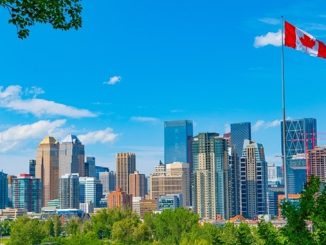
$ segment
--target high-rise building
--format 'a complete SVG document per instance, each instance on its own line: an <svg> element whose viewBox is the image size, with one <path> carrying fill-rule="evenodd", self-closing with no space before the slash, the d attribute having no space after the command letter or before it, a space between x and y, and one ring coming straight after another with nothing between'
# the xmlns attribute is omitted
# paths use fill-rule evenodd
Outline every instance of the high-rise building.
<svg viewBox="0 0 326 245"><path fill-rule="evenodd" d="M249 122L243 122L241 123L233 123L230 125L231 131L231 144L233 145L237 155L240 158L242 155L244 140L251 140L251 123Z"/></svg>
<svg viewBox="0 0 326 245"><path fill-rule="evenodd" d="M96 175L96 179L100 180L99 179L99 174L105 172L109 172L109 168L107 167L99 166L95 166Z"/></svg>
<svg viewBox="0 0 326 245"><path fill-rule="evenodd" d="M189 163L191 168L192 159L191 146L191 142L193 135L193 125L192 121L186 120L180 120L176 121L164 121L164 163L180 162Z"/></svg>
<svg viewBox="0 0 326 245"><path fill-rule="evenodd" d="M13 189L12 187L13 179L17 178L17 177L13 175L9 175L7 176L8 188L8 194L7 207L12 208L13 208Z"/></svg>
<svg viewBox="0 0 326 245"><path fill-rule="evenodd" d="M116 191L109 193L108 198L108 208L115 208L128 209L132 209L132 196L123 191L122 190L120 187L117 187Z"/></svg>
<svg viewBox="0 0 326 245"><path fill-rule="evenodd" d="M37 150L36 165L36 170L35 174L36 178L41 179L42 185L42 206L47 205L48 201L53 199L57 199L59 196L59 144L54 137L46 136L40 143Z"/></svg>
<svg viewBox="0 0 326 245"><path fill-rule="evenodd" d="M140 174L139 171L134 171L134 173L131 173L129 176L129 194L130 194L134 197L139 197L139 196L144 198L147 193L146 192L147 187L147 183L146 179L145 174Z"/></svg>
<svg viewBox="0 0 326 245"><path fill-rule="evenodd" d="M95 161L95 157L88 157L86 158L85 167L85 176L88 177L96 177L96 170Z"/></svg>
<svg viewBox="0 0 326 245"><path fill-rule="evenodd" d="M0 174L0 209L4 209L7 205L8 201L8 185L7 174L1 171Z"/></svg>
<svg viewBox="0 0 326 245"><path fill-rule="evenodd" d="M302 118L304 119L292 120L286 120L286 128L285 126L286 134L286 163L288 190L288 194L295 194L302 191L303 185L299 185L301 180L295 178L297 177L302 178L302 173L304 170L307 171L307 164L304 166L302 166L303 160L298 160L297 155L300 154L305 154L309 150L314 148L317 144L317 123L316 119L312 118ZM284 156L283 147L283 121L281 124L281 139L282 153ZM300 170L298 171L294 171L298 169L298 163ZM295 186L295 182L299 184L298 186Z"/></svg>
<svg viewBox="0 0 326 245"><path fill-rule="evenodd" d="M306 158L306 154L302 153L300 154L296 154L291 156L291 158L287 160L287 176L288 182L287 184L288 188L288 193L295 194L299 194L303 191L307 178L307 173L306 162L307 162Z"/></svg>
<svg viewBox="0 0 326 245"><path fill-rule="evenodd" d="M308 151L308 158L309 166L310 166L308 170L308 178L312 176L313 175L319 178L321 182L326 183L326 147L315 147L315 148Z"/></svg>
<svg viewBox="0 0 326 245"><path fill-rule="evenodd" d="M116 188L116 175L114 171L109 171L111 172L100 172L99 175L99 179L102 184L103 188L103 194L106 193L108 193L115 190Z"/></svg>
<svg viewBox="0 0 326 245"><path fill-rule="evenodd" d="M133 153L118 153L116 156L116 186L121 188L122 191L128 193L129 195L129 174L133 173L136 169L136 155Z"/></svg>
<svg viewBox="0 0 326 245"><path fill-rule="evenodd" d="M29 161L29 174L33 177L35 177L35 170L36 164L36 160L32 159L30 160Z"/></svg>
<svg viewBox="0 0 326 245"><path fill-rule="evenodd" d="M150 199L154 200L158 200L160 196L170 194L177 194L181 193L184 199L183 206L190 206L190 183L189 164L185 163L175 162L177 163L164 164L160 163L155 169L154 173L150 174Z"/></svg>
<svg viewBox="0 0 326 245"><path fill-rule="evenodd" d="M41 180L32 176L28 174L22 174L17 177L18 178L13 178L12 181L12 186L13 196L12 198L13 208L23 208L27 210L29 212L34 212L38 213L41 211L42 195L42 187Z"/></svg>
<svg viewBox="0 0 326 245"><path fill-rule="evenodd" d="M243 153L241 159L241 168L240 177L241 181L240 192L240 209L241 215L247 218L252 219L257 218L258 215L268 213L267 206L267 185L268 181L267 166L267 162L265 161L265 157L263 145L249 140L245 140L244 144Z"/></svg>
<svg viewBox="0 0 326 245"><path fill-rule="evenodd" d="M221 137L216 133L201 133L194 137L192 146L193 148L193 167L194 185L193 189L192 202L194 210L201 218L212 219L229 219L231 207L230 203L229 162L227 141Z"/></svg>
<svg viewBox="0 0 326 245"><path fill-rule="evenodd" d="M60 208L63 209L79 209L80 204L79 197L80 199L80 194L79 177L78 173L75 173L71 174L66 174L60 177Z"/></svg>
<svg viewBox="0 0 326 245"><path fill-rule="evenodd" d="M85 159L84 160L85 156L84 146L77 137L78 136L73 135L69 135L60 143L59 152L59 175L60 177L66 174L78 173L80 177L85 175L84 163Z"/></svg>
<svg viewBox="0 0 326 245"><path fill-rule="evenodd" d="M87 203L92 202L94 205L94 207L99 207L100 205L100 201L102 197L103 192L103 188L101 182L95 178L93 177L81 177L79 178L80 192L80 203Z"/></svg>
<svg viewBox="0 0 326 245"><path fill-rule="evenodd" d="M233 217L240 214L240 167L239 160L237 157L235 150L233 146L229 146L228 149L228 157L229 171L228 175L229 195L228 195L230 206L230 212L229 217Z"/></svg>

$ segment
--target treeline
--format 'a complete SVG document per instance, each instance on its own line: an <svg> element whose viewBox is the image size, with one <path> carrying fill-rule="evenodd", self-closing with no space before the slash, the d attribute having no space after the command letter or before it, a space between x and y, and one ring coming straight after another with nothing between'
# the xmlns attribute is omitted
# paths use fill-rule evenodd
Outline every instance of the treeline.
<svg viewBox="0 0 326 245"><path fill-rule="evenodd" d="M256 244L276 245L287 244L304 245L308 244L319 245L326 244L326 190L320 192L320 184L318 179L312 178L308 186L302 194L300 205L294 205L289 202L282 205L282 212L287 221L287 225L281 229L277 229L270 223L262 221L256 227L243 223L236 225L229 223L223 226L218 226L208 223L200 224L198 216L190 211L182 208L171 210L166 210L159 214L147 214L142 222L136 214L129 211L104 209L92 216L90 220L85 221L75 218L63 224L60 218L55 216L45 221L23 217L9 223L2 222L0 227L7 227L7 232L10 236L9 244L16 245L27 244L65 244L69 245L126 244L160 244L164 245L176 244L187 245L192 244L196 245L221 244L237 245Z"/></svg>

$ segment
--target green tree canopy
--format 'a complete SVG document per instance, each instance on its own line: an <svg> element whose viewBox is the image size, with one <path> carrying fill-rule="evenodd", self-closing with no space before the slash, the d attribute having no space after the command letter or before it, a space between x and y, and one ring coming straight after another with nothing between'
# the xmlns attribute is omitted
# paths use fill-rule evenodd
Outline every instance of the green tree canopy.
<svg viewBox="0 0 326 245"><path fill-rule="evenodd" d="M30 32L29 28L33 25L37 23L46 23L50 24L54 29L67 30L72 29L72 28L76 29L80 28L82 24L81 11L82 11L81 0L54 0L56 1L48 0L0 0L0 6L5 8L8 10L10 17L8 22L16 26L17 30L18 37L22 39L28 37Z"/></svg>

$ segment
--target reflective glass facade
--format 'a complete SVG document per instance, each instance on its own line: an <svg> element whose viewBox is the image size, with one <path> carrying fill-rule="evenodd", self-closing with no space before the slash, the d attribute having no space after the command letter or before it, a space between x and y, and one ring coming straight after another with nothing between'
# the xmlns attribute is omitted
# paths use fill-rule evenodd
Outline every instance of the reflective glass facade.
<svg viewBox="0 0 326 245"><path fill-rule="evenodd" d="M192 163L191 142L193 135L193 125L192 121L186 120L180 120L178 121L168 121L164 122L164 161L167 165L167 163L177 162Z"/></svg>
<svg viewBox="0 0 326 245"><path fill-rule="evenodd" d="M8 185L7 174L0 172L0 209L4 209L5 208L7 204L8 194Z"/></svg>

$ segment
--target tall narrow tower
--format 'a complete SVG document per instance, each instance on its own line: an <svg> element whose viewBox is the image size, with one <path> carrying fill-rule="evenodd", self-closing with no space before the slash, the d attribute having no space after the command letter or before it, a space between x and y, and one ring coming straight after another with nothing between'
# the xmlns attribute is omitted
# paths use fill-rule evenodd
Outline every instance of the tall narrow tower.
<svg viewBox="0 0 326 245"><path fill-rule="evenodd" d="M59 183L59 144L54 137L47 136L41 141L37 150L36 162L35 171L36 178L41 179L42 183L42 187L43 195L42 206L46 206L48 201L54 199L58 199Z"/></svg>
<svg viewBox="0 0 326 245"><path fill-rule="evenodd" d="M120 187L122 192L127 192L125 193L129 194L129 174L133 173L136 169L136 157L134 153L118 153L116 156L116 188Z"/></svg>

